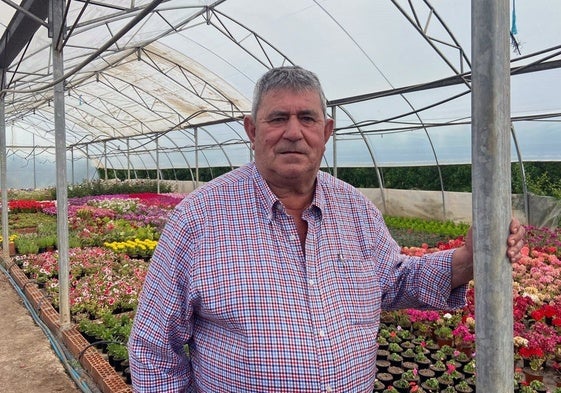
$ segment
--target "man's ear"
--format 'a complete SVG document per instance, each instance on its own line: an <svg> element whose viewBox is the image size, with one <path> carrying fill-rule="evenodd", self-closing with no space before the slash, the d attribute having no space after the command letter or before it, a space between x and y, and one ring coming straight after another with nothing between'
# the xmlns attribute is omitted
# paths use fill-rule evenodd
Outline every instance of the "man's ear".
<svg viewBox="0 0 561 393"><path fill-rule="evenodd" d="M255 124L253 119L251 115L246 115L244 118L244 128L247 135L253 147L253 144L255 140Z"/></svg>
<svg viewBox="0 0 561 393"><path fill-rule="evenodd" d="M330 118L327 118L326 121L324 129L324 140L326 144L327 142L332 135L334 127L334 120Z"/></svg>

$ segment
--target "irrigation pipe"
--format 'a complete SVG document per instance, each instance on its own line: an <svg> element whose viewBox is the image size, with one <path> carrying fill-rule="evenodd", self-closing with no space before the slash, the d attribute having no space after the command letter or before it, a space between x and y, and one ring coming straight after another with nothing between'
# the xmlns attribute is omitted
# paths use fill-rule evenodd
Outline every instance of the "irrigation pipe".
<svg viewBox="0 0 561 393"><path fill-rule="evenodd" d="M24 304L34 321L41 329L47 337L55 353L72 379L80 390L85 393L98 393L99 389L95 388L91 388L82 370L76 368L71 364L77 362L68 351L56 338L47 326L41 319L36 311L27 298L24 293L13 279L2 263L0 263L0 269L8 278L12 286L22 299Z"/></svg>

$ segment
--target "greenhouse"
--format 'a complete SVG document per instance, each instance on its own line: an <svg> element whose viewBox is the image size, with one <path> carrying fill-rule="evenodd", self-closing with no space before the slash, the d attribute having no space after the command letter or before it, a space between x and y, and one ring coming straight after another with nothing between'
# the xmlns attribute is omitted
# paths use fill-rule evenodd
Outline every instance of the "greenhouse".
<svg viewBox="0 0 561 393"><path fill-rule="evenodd" d="M380 188L361 190L386 214L469 223L481 221L486 230L513 215L528 225L556 227L561 208L557 200L527 194L510 196L508 172L500 171L512 163L561 161L561 28L558 22L561 5L549 0L527 1L516 0L455 2L441 0L261 1L237 0L201 1L177 0L81 1L0 0L0 67L2 71L0 103L0 184L3 206L7 206L7 189L57 188L59 233L66 233L73 218L67 216L66 186L116 177L115 172L126 173L127 179L136 180L141 172L155 171L158 187L171 187L177 193L187 193L199 187L199 171L217 168L237 168L252 160L252 151L242 121L250 113L254 83L269 68L297 64L317 73L325 91L329 115L336 126L324 154L322 168L336 176L341 168L374 168ZM441 191L386 190L380 168L442 166L472 163L474 170L473 194L448 192L440 177ZM58 246L64 271L70 268L68 237ZM2 211L3 249L8 249L8 212ZM60 312L63 326L69 322L63 299ZM188 170L191 181L181 181L175 174ZM472 205L482 207L481 217L473 217Z"/></svg>

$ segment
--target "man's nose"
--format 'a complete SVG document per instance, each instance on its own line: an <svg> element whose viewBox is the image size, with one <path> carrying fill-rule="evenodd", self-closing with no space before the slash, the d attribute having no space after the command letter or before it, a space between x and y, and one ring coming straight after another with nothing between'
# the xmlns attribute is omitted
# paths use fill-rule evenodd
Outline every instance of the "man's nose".
<svg viewBox="0 0 561 393"><path fill-rule="evenodd" d="M301 138L302 136L302 126L299 119L297 115L291 115L288 119L287 123L286 124L286 129L284 135L285 138L292 140L297 140Z"/></svg>

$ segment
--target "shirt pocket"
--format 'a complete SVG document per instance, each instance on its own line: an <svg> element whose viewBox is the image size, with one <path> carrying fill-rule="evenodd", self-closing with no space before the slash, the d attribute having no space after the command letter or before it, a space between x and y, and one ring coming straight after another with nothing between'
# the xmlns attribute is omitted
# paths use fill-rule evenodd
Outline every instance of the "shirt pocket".
<svg viewBox="0 0 561 393"><path fill-rule="evenodd" d="M336 263L336 269L338 278L338 282L341 289L340 293L342 306L345 315L348 321L352 324L376 324L379 322L381 302L381 291L378 277L372 263L356 257L345 258L344 256L338 255Z"/></svg>

